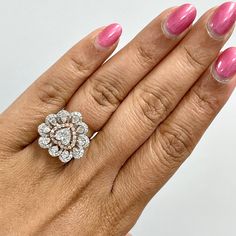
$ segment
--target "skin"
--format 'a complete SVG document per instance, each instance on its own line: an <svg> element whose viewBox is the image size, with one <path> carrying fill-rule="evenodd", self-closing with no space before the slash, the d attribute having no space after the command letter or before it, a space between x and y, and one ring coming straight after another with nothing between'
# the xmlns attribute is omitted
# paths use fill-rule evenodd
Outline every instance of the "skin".
<svg viewBox="0 0 236 236"><path fill-rule="evenodd" d="M210 70L210 66L229 37L231 32L221 39L211 38L206 29L206 25L214 10L209 11L192 27L176 38L168 38L161 29L161 25L173 9L168 9L155 19L144 29L125 47L104 63L116 47L116 44L108 48L101 48L96 43L96 38L102 28L96 30L78 43L36 81L5 111L0 116L0 203L0 230L0 235L126 235L135 223L146 205L175 172L190 154L201 137L214 118L226 102L235 87L235 79L227 84L222 84L213 79ZM37 142L37 126L42 123L48 114L57 112L65 107L68 111L79 111L83 114L84 120L90 128L90 135L99 130L82 159L74 160L65 165L56 158L51 158L45 150L39 148Z"/></svg>

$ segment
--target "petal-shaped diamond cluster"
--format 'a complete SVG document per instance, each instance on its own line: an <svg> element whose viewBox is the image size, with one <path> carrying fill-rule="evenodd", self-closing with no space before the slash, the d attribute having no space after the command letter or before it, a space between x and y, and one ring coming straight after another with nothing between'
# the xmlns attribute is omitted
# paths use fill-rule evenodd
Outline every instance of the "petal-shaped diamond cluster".
<svg viewBox="0 0 236 236"><path fill-rule="evenodd" d="M38 130L40 137L38 141L40 147L48 150L49 154L54 157L58 157L61 161L65 163L69 161L73 158L78 159L82 157L85 151L85 148L89 147L90 140L87 135L88 129L87 124L82 121L82 117L81 113L77 112L69 112L65 110L61 110L56 114L51 114L46 117L45 122L39 125Z"/></svg>

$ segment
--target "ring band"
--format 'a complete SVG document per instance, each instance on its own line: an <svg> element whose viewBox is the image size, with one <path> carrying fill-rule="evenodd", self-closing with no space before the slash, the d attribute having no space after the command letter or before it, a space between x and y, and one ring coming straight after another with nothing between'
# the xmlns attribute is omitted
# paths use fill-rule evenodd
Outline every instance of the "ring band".
<svg viewBox="0 0 236 236"><path fill-rule="evenodd" d="M88 128L87 124L82 121L82 116L80 112L69 112L63 109L56 114L51 114L46 117L45 122L38 126L38 132L40 136L38 142L39 146L44 149L48 149L49 154L53 157L58 157L63 163L69 162L72 158L77 159L81 158L84 154L85 150L90 144L90 138L86 135L88 132Z"/></svg>

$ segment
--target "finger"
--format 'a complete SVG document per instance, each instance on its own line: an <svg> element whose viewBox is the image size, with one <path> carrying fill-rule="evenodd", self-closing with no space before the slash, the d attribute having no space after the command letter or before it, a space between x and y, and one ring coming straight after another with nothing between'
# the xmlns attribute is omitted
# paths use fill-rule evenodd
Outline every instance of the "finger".
<svg viewBox="0 0 236 236"><path fill-rule="evenodd" d="M230 48L220 55L216 63L213 64L213 77L210 75L210 68L192 88L184 98L175 110L158 128L155 132L148 140L127 162L125 166L121 169L114 185L113 192L114 194L122 192L122 197L119 193L119 198L122 198L124 195L129 196L129 199L144 199L144 202L153 196L166 182L175 172L190 154L207 128L228 99L236 86L236 78L232 79L236 72L236 48Z"/></svg>
<svg viewBox="0 0 236 236"><path fill-rule="evenodd" d="M156 128L168 115L176 106L185 94L206 69L215 58L229 35L229 31L224 38L216 38L209 35L206 26L212 19L212 10L204 15L192 30L171 54L163 60L161 64L156 67L145 79L141 81L129 95L102 130L96 137L90 146L89 155L93 155L93 150L100 151L105 166L112 165L113 169L118 171L125 161L135 151L146 141ZM221 5L214 14L218 14L222 7ZM106 145L102 147L101 146L105 141Z"/></svg>
<svg viewBox="0 0 236 236"><path fill-rule="evenodd" d="M46 115L56 112L65 107L68 101L75 92L81 85L106 59L113 51L117 45L117 41L121 33L121 26L117 24L113 24L103 29L98 29L90 34L71 49L54 65L45 73L28 89L17 99L11 107L4 112L1 118L4 128L9 134L4 136L10 137L10 143L15 143L15 145L22 147L33 141L37 136L37 125L42 122Z"/></svg>
<svg viewBox="0 0 236 236"><path fill-rule="evenodd" d="M113 57L98 70L76 93L69 102L67 109L70 110L79 110L83 115L84 119L92 130L97 131L104 125L123 99L127 96L128 92L157 64L163 59L184 36L187 32L189 27L195 18L196 14L196 8L189 4L186 4L176 9L167 10L155 19L142 31L122 50ZM162 25L166 22L168 22L168 29L171 30L173 35L167 34L165 30L163 34ZM175 26L172 25L175 19Z"/></svg>

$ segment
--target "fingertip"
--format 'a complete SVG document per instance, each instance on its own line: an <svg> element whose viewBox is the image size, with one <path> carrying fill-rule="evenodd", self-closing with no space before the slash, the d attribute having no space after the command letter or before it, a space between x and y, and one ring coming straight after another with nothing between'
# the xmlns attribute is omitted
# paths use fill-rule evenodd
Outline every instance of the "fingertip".
<svg viewBox="0 0 236 236"><path fill-rule="evenodd" d="M176 37L180 35L185 31L188 29L195 19L197 14L197 10L195 6L189 3L187 3L178 7L169 15L164 23L163 28L164 33L169 37L175 38Z"/></svg>
<svg viewBox="0 0 236 236"><path fill-rule="evenodd" d="M215 62L212 66L212 74L214 79L221 83L227 83L232 80L235 76L236 72L236 47L231 47L227 49L220 54Z"/></svg>
<svg viewBox="0 0 236 236"><path fill-rule="evenodd" d="M105 49L109 48L117 43L122 33L122 27L120 24L116 23L112 23L104 28L103 29L98 35L96 39L96 46L100 49Z"/></svg>

